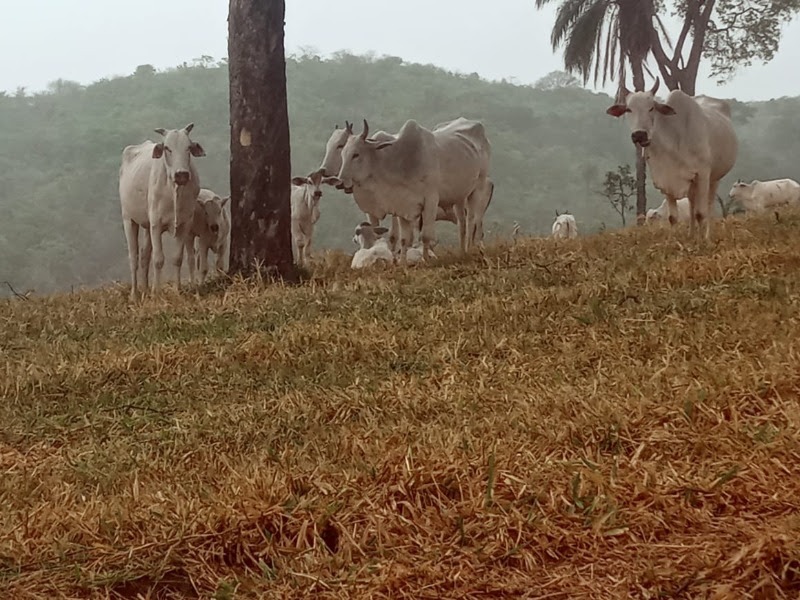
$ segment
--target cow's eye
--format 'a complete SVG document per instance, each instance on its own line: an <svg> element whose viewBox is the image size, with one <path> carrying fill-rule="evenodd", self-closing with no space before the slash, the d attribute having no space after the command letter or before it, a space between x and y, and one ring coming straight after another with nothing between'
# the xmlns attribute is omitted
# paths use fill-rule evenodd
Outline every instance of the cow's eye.
<svg viewBox="0 0 800 600"><path fill-rule="evenodd" d="M649 110L649 112L653 112L654 111L654 107L651 107Z"/></svg>
<svg viewBox="0 0 800 600"><path fill-rule="evenodd" d="M169 147L165 146L164 147L164 151L168 153L171 153L172 151Z"/></svg>
<svg viewBox="0 0 800 600"><path fill-rule="evenodd" d="M340 150L344 148L344 144L341 144L337 146L337 149Z"/></svg>
<svg viewBox="0 0 800 600"><path fill-rule="evenodd" d="M360 154L359 153L355 153L353 156L353 159L359 158Z"/></svg>

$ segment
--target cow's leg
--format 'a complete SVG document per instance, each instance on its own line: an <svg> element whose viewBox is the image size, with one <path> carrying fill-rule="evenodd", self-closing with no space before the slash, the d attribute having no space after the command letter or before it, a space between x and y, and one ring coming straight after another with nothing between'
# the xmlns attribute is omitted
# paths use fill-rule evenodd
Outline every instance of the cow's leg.
<svg viewBox="0 0 800 600"><path fill-rule="evenodd" d="M154 267L154 272L152 286L153 295L160 289L162 271L165 260L162 241L162 233L160 224L151 224L150 232L153 249Z"/></svg>
<svg viewBox="0 0 800 600"><path fill-rule="evenodd" d="M438 190L433 190L424 198L421 235L423 247L423 259L427 262L430 258L430 252L435 242L435 227L439 197Z"/></svg>
<svg viewBox="0 0 800 600"><path fill-rule="evenodd" d="M216 260L215 264L217 273L218 275L225 272L225 249L223 244L218 244L215 249Z"/></svg>
<svg viewBox="0 0 800 600"><path fill-rule="evenodd" d="M198 255L199 263L200 279L201 283L204 283L208 273L208 246L201 240L199 244Z"/></svg>
<svg viewBox="0 0 800 600"><path fill-rule="evenodd" d="M666 196L668 213L668 217L670 225L671 226L677 225L678 219L677 198L670 196Z"/></svg>
<svg viewBox="0 0 800 600"><path fill-rule="evenodd" d="M466 208L466 202L458 202L453 207L454 213L456 217L458 227L459 239L459 246L462 254L466 254L468 247L468 212Z"/></svg>
<svg viewBox="0 0 800 600"><path fill-rule="evenodd" d="M191 285L195 285L195 273L196 267L195 246L194 237L190 235L188 239L190 240L186 246L187 261L188 265L189 275Z"/></svg>
<svg viewBox="0 0 800 600"><path fill-rule="evenodd" d="M719 181L709 182L708 193L705 206L706 208L706 213L704 237L706 241L710 241L710 224L713 213L714 203L716 197Z"/></svg>
<svg viewBox="0 0 800 600"><path fill-rule="evenodd" d="M140 257L140 265L142 272L142 286L145 291L149 289L149 273L152 254L152 242L149 228L144 228L144 246L141 250Z"/></svg>
<svg viewBox="0 0 800 600"><path fill-rule="evenodd" d="M179 292L181 289L181 271L185 250L190 261L194 261L194 246L189 244L188 224L182 224L176 229L175 238L177 242L177 246L173 261L176 271L176 285Z"/></svg>
<svg viewBox="0 0 800 600"><path fill-rule="evenodd" d="M138 239L139 225L130 219L125 219L123 223L128 249L130 273L131 275L131 284L130 299L135 301L137 297L138 277Z"/></svg>
<svg viewBox="0 0 800 600"><path fill-rule="evenodd" d="M401 230L399 218L393 215L390 215L391 221L390 225L389 238L389 246L393 253L395 253L397 249L397 245ZM413 232L412 235L413 238Z"/></svg>
<svg viewBox="0 0 800 600"><path fill-rule="evenodd" d="M412 246L414 228L413 224L414 220L408 220L404 218L397 218L400 238L399 245L400 263L405 266L407 265L407 250Z"/></svg>

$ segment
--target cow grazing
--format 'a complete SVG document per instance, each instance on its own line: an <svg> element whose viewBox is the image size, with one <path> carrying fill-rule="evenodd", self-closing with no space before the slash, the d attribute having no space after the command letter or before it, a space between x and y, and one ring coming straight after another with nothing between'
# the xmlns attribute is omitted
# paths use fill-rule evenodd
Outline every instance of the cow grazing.
<svg viewBox="0 0 800 600"><path fill-rule="evenodd" d="M351 268L356 269L368 267L380 262L390 264L394 263L394 256L389 246L388 241L382 236L389 231L386 227L372 225L368 222L363 222L356 227L353 242L359 246L359 250L354 255L351 262Z"/></svg>
<svg viewBox="0 0 800 600"><path fill-rule="evenodd" d="M149 230L141 256L145 288L147 287L151 254L155 253L154 275L152 286L153 293L160 287L161 271L165 260L162 243L162 233L170 230L178 241L178 249L174 261L176 267L177 284L180 289L180 272L185 248L189 253L190 276L194 268L194 255L191 234L191 227L197 198L200 188L199 177L191 158L205 156L205 151L199 143L191 140L189 135L193 127L192 123L179 130L155 129L163 138L162 142L156 143L149 140L137 145L128 146L123 150L119 176L119 190L123 221L128 248L131 277L131 298L136 299L138 281L137 258L139 251L139 227Z"/></svg>
<svg viewBox="0 0 800 600"><path fill-rule="evenodd" d="M677 199L688 196L691 209L690 229L694 235L696 225L706 240L710 237L709 218L713 211L713 205L719 182L733 167L737 158L738 142L732 123L729 103L723 100L700 95L692 97L679 90L671 91L665 104L654 99L660 83L657 78L653 88L648 91L630 92L622 86L621 92L622 103L612 105L606 112L616 118L628 113L632 142L644 152L654 185L667 197L670 224L677 223Z"/></svg>
<svg viewBox="0 0 800 600"><path fill-rule="evenodd" d="M364 119L364 128L360 136L350 136L342 151L342 164L339 175L340 185L346 190L352 190L357 204L362 211L381 221L388 213L400 218L401 258L405 263L407 250L412 244L414 222L422 215L421 237L423 245L423 253L426 259L436 238L434 229L439 197L439 167L435 140L432 133L411 120L406 122L393 140L380 142L368 139L369 124Z"/></svg>
<svg viewBox="0 0 800 600"><path fill-rule="evenodd" d="M760 212L770 208L787 204L792 205L800 205L800 184L792 179L780 179L767 181L754 180L750 183L746 183L739 180L732 187L728 196L735 201L747 212Z"/></svg>
<svg viewBox="0 0 800 600"><path fill-rule="evenodd" d="M668 222L669 212L667 199L664 199L661 205L657 208L648 210L646 214L646 221L648 224L655 223L664 223ZM689 223L691 219L690 203L688 198L682 198L677 200L677 222L682 223Z"/></svg>
<svg viewBox="0 0 800 600"><path fill-rule="evenodd" d="M556 218L554 221L552 228L552 236L556 239L575 239L578 235L578 231L576 221L573 215L566 213L560 214L556 211Z"/></svg>
<svg viewBox="0 0 800 600"><path fill-rule="evenodd" d="M301 265L305 265L307 261L313 236L314 226L320 217L319 202L322 196L321 184L333 185L339 182L335 177L323 177L321 170L317 170L305 177L296 177L292 178L291 201L291 228L293 247L296 262Z"/></svg>
<svg viewBox="0 0 800 600"><path fill-rule="evenodd" d="M216 257L216 271L224 271L229 254L231 224L229 216L225 209L231 197L221 198L211 190L202 188L197 197L192 227L192 243L197 243L197 267L200 273L200 283L204 282L208 272L208 251L212 250Z"/></svg>

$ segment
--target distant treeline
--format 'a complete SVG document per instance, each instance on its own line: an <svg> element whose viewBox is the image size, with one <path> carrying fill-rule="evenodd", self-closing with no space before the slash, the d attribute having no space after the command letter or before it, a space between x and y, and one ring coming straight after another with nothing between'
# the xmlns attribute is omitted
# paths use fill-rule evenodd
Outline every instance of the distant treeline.
<svg viewBox="0 0 800 600"><path fill-rule="evenodd" d="M203 186L228 194L229 135L227 66L205 57L162 73L145 64L130 76L99 81L87 87L59 79L46 92L28 96L24 91L0 95L0 205L3 217L0 227L0 281L9 280L17 290L50 291L128 278L117 188L120 156L124 146L155 138L154 127L176 128L194 121L193 137L202 143L209 156L197 160ZM488 238L510 235L514 220L520 224L522 234L539 235L549 231L556 209L573 212L582 234L619 225L619 218L599 195L605 172L634 160L627 127L604 113L612 98L575 87L540 89L450 73L433 66L407 64L395 57L371 58L340 53L326 60L307 55L290 59L287 64L293 174L304 175L319 165L333 125L367 118L373 130L395 131L410 117L429 127L461 115L483 121L493 147L492 170L497 189L485 221ZM719 190L726 195L734 179L800 178L800 100L792 98L755 103L734 103L734 121L741 143L738 164ZM352 229L363 218L350 197L327 189L321 204L322 215L315 234L314 248L352 249ZM444 240L453 240L454 225L442 222L438 227ZM649 206L658 206L662 197L649 187ZM714 87L700 90L713 96Z"/></svg>

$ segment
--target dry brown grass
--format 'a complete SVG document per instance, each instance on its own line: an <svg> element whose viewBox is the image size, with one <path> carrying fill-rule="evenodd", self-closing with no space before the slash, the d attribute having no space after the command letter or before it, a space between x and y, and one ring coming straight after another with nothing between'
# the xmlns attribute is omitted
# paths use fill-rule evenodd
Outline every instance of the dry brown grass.
<svg viewBox="0 0 800 600"><path fill-rule="evenodd" d="M467 260L444 259L434 267L350 274L342 257L328 256L310 283L300 287L259 289L241 284L200 296L171 294L129 306L124 287L0 304L0 396L0 598L597 598L800 598L800 216L787 214L716 224L714 246L702 248L664 230L610 233L559 244L543 239L492 248Z"/></svg>

